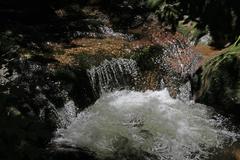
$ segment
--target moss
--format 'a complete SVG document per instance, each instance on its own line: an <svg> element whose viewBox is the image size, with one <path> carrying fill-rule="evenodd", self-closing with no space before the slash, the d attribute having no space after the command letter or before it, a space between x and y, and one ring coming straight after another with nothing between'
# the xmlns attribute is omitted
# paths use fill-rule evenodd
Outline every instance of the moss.
<svg viewBox="0 0 240 160"><path fill-rule="evenodd" d="M142 71L147 71L157 69L156 66L158 57L163 53L163 48L160 46L149 46L137 50L130 58L134 59L135 60Z"/></svg>
<svg viewBox="0 0 240 160"><path fill-rule="evenodd" d="M240 37L233 45L228 48L221 54L211 59L204 64L202 68L203 69L200 76L201 77L200 82L201 80L200 88L198 94L198 101L211 105L216 106L227 111L231 112L240 113L240 107L236 107L240 105L240 47L239 43L240 41Z"/></svg>

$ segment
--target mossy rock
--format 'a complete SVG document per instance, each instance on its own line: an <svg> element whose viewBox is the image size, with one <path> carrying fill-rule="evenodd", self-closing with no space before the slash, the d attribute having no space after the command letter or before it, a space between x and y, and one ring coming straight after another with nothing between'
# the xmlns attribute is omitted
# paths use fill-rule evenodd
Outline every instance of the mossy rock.
<svg viewBox="0 0 240 160"><path fill-rule="evenodd" d="M194 81L195 91L196 99L197 101L208 105L217 107L219 109L226 111L230 113L240 114L240 46L237 41L236 43L227 49L221 54L211 59L202 67L202 71L198 73L195 77L199 79ZM198 84L196 85L197 80Z"/></svg>
<svg viewBox="0 0 240 160"><path fill-rule="evenodd" d="M103 53L93 55L86 53L80 53L75 55L74 56L74 64L77 64L75 65L82 69L89 69L94 66L98 66L99 65L106 59L110 60L111 59L116 57L113 55L111 55Z"/></svg>
<svg viewBox="0 0 240 160"><path fill-rule="evenodd" d="M139 67L142 71L148 71L157 69L156 64L157 66L159 58L163 53L163 48L164 47L156 45L158 46L151 46L142 48L136 51L137 52L130 57L136 61Z"/></svg>

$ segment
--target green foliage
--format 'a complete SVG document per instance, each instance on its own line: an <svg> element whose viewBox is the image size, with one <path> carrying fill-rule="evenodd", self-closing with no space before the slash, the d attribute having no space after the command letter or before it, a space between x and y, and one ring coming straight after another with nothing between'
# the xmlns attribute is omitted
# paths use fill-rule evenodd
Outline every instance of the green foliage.
<svg viewBox="0 0 240 160"><path fill-rule="evenodd" d="M208 33L208 31L207 27L204 29L199 29L197 26L198 23L194 21L189 21L187 24L184 20L180 20L177 27L177 31L186 37L192 42L198 42L199 38L204 35Z"/></svg>
<svg viewBox="0 0 240 160"><path fill-rule="evenodd" d="M156 11L155 12L158 16L161 21L171 25L173 30L174 29L175 29L179 19L180 19L181 13L179 8L180 6L180 2L176 1L160 0L148 0L148 3L150 7L155 8Z"/></svg>
<svg viewBox="0 0 240 160"><path fill-rule="evenodd" d="M168 24L172 25L173 29L175 29L176 25L180 19L181 21L186 14L188 17L187 21L193 21L197 22L197 28L204 30L207 26L212 36L215 41L215 46L219 47L223 47L226 43L230 42L234 42L235 38L240 34L239 26L240 28L240 18L239 5L235 1L219 0L220 1L212 0L201 0L197 1L189 0L147 0L150 7L155 10L161 21Z"/></svg>
<svg viewBox="0 0 240 160"><path fill-rule="evenodd" d="M232 51L239 51L240 49L240 36L239 36L233 45L228 48Z"/></svg>
<svg viewBox="0 0 240 160"><path fill-rule="evenodd" d="M155 7L160 4L161 4L163 0L148 0L148 5L153 8L154 7Z"/></svg>
<svg viewBox="0 0 240 160"><path fill-rule="evenodd" d="M226 61L230 60L228 59L233 59L237 54L240 55L240 35L237 40L234 44L229 47L221 54L209 60L203 67L204 67L204 71L202 75L203 75L203 80L207 78L206 77L210 76L210 74L216 71L220 65Z"/></svg>
<svg viewBox="0 0 240 160"><path fill-rule="evenodd" d="M180 13L177 8L178 8L179 4L180 3L169 4L165 2L159 7L159 8L156 12L156 13L159 17L160 19L173 24L173 23L177 22L178 19L180 15Z"/></svg>
<svg viewBox="0 0 240 160"><path fill-rule="evenodd" d="M200 101L204 102L205 104L218 106L228 111L236 111L240 114L240 108L236 108L240 103L240 46L239 41L240 43L240 37L233 45L229 47L221 54L211 59L203 66L203 70L201 74L201 86L199 91Z"/></svg>

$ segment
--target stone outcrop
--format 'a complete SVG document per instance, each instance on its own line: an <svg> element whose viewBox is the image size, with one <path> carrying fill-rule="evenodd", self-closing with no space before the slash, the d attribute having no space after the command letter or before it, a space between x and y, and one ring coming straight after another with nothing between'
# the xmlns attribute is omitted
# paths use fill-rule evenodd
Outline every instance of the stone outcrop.
<svg viewBox="0 0 240 160"><path fill-rule="evenodd" d="M201 103L216 107L218 109L223 110L226 112L232 113L238 115L240 114L240 107L239 109L240 103L240 50L238 42L223 51L223 53L211 59L202 66L196 73L193 79L193 87L196 100Z"/></svg>
<svg viewBox="0 0 240 160"><path fill-rule="evenodd" d="M14 38L9 35L1 35L1 39L0 48L2 53L0 62L0 136L0 159L47 159L48 150L47 152L46 147L57 128L67 127L76 116L77 112L95 101L97 97L94 96L90 85L88 76L85 70L71 68L62 66L57 67L59 63L56 60L37 55L27 59L20 56L20 47L16 41L16 37Z"/></svg>

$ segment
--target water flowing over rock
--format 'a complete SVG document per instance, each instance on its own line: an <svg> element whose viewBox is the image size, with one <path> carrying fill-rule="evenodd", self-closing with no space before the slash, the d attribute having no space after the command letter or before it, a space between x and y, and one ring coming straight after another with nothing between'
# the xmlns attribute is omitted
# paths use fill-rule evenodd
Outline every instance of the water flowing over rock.
<svg viewBox="0 0 240 160"><path fill-rule="evenodd" d="M59 115L61 119L61 124L62 122L63 126L69 126L74 119L76 118L77 114L77 107L74 102L75 101L71 100L69 101L64 104L64 107L59 109L58 112Z"/></svg>
<svg viewBox="0 0 240 160"><path fill-rule="evenodd" d="M196 70L198 69L199 65L200 56L194 52L191 46L188 42L181 42L181 41L176 39L169 45L165 47L164 46L163 52L164 50L163 57L161 57L161 58L163 62L163 67L166 71L173 72L177 73L180 77L185 78L185 77L193 75Z"/></svg>
<svg viewBox="0 0 240 160"><path fill-rule="evenodd" d="M191 84L189 80L188 82L179 87L179 92L176 97L176 98L185 102L190 101L192 97L192 93Z"/></svg>
<svg viewBox="0 0 240 160"><path fill-rule="evenodd" d="M68 102L71 98L68 92L64 88L60 81L58 81L52 72L47 67L47 65L38 62L21 60L16 60L16 62L12 63L11 67L7 66L9 70L4 70L3 79L9 79L5 83L0 85L6 85L6 89L5 94L9 97L13 98L13 102L11 105L17 108L22 111L27 115L35 116L40 119L44 122L48 122L48 124L57 127L66 127L70 120L68 110L70 104ZM65 108L65 110L60 108ZM61 114L59 113L61 109Z"/></svg>
<svg viewBox="0 0 240 160"><path fill-rule="evenodd" d="M88 19L82 20L82 23L89 23L87 28L88 28L89 31L77 31L79 30L72 32L74 33L69 33L68 37L73 38L79 38L83 37L94 38L108 38L106 37L118 38L123 39L128 41L128 40L130 41L135 39L134 35L125 33L126 34L119 32L115 32L112 28L107 26L108 25L102 25L107 22L102 22L104 21L104 17L103 19ZM80 21L79 23L81 23Z"/></svg>
<svg viewBox="0 0 240 160"><path fill-rule="evenodd" d="M234 143L239 143L240 137L237 127L222 116L217 114L212 108L191 101L191 85L189 80L199 65L199 56L193 51L190 43L178 33L174 34L167 32L161 28L157 16L151 13L144 1L112 1L103 8L95 5L103 1L91 0L92 6L83 6L66 2L66 6L61 5L55 8L54 4L46 8L52 10L46 12L29 10L42 15L42 20L35 18L35 23L27 20L31 17L16 22L6 17L7 22L3 26L3 30L7 29L0 41L0 113L0 159L19 160L72 160L80 159L88 160L209 160L213 154L223 152ZM31 2L26 8L34 5L37 9L39 6ZM48 17L54 13L57 19ZM79 3L87 3L86 0ZM240 100L236 99L238 105Z"/></svg>
<svg viewBox="0 0 240 160"><path fill-rule="evenodd" d="M91 83L96 95L116 89L120 89L122 88L129 87L131 88L135 84L138 74L138 69L137 64L134 60L128 59L113 59L111 60L107 60L103 61L100 65L89 70L88 71Z"/></svg>
<svg viewBox="0 0 240 160"><path fill-rule="evenodd" d="M115 32L110 28L106 26L102 26L97 29L100 31L92 32L87 32L75 31L72 36L74 38L88 37L89 38L105 38L110 37L121 38L127 40L133 40L134 38L134 36L132 35L125 34L117 32Z"/></svg>
<svg viewBox="0 0 240 160"><path fill-rule="evenodd" d="M204 160L210 158L214 152L234 143L238 139L240 135L227 127L232 125L228 120L214 112L212 108L199 104L187 104L176 99L172 99L166 89L159 91L154 91L138 92L126 90L109 93L102 95L96 103L78 114L76 120L66 129L58 129L57 136L52 143L59 145L63 145L75 148L87 148L96 154L97 159L140 160L155 160L159 159L164 160Z"/></svg>
<svg viewBox="0 0 240 160"><path fill-rule="evenodd" d="M201 56L196 53L188 42L182 42L179 40L175 40L174 42L163 49L163 55L160 59L161 62L160 67L160 72L162 72L162 74L165 84L166 82L166 87L175 92L175 94L172 94L175 98L176 94L178 98L188 100L191 98L191 86L189 82L189 81L195 72L199 67L201 62ZM183 92L185 92L184 97L183 96Z"/></svg>
<svg viewBox="0 0 240 160"><path fill-rule="evenodd" d="M147 86L151 86L153 82L154 84L155 87L149 89L154 89L154 90L162 88L162 84L164 84L164 87L168 88L170 92L171 96L175 97L183 91L179 89L186 85L200 65L201 63L201 57L198 53L194 51L192 47L188 41L180 41L179 39L175 39L164 45L156 45L147 47L142 49L134 55L133 59L137 60L138 65L143 73L142 75L145 76L149 75L149 72L153 72L151 78L143 77L146 82ZM191 87L188 87L189 96ZM150 82L147 80L150 79Z"/></svg>

